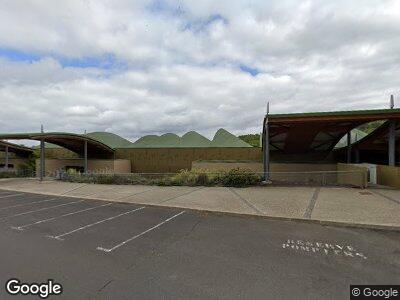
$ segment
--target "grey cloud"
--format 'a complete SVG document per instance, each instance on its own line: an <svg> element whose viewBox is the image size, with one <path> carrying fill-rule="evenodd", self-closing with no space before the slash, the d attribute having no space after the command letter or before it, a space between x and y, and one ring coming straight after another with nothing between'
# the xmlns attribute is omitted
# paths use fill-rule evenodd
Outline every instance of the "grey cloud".
<svg viewBox="0 0 400 300"><path fill-rule="evenodd" d="M30 131L37 130L43 122L47 130L78 132L100 130L111 131L133 140L144 134L181 133L194 129L210 137L221 126L235 133L259 132L267 101L271 102L272 113L375 108L387 107L388 98L391 93L400 98L400 4L396 1L251 1L178 1L169 1L169 7L179 6L183 12L178 14L149 10L147 1L117 1L111 5L109 1L66 1L61 4L37 5L36 1L14 1L0 5L0 49L15 49L27 53L34 53L43 58L35 62L10 60L5 57L0 58L0 105L4 108L0 124L4 132ZM124 68L97 68L63 67L56 57L94 57L111 54ZM253 77L239 69L241 63L256 68L262 72ZM217 20L198 30L208 19L219 14L225 21ZM183 27L189 23L195 24L194 28Z"/></svg>

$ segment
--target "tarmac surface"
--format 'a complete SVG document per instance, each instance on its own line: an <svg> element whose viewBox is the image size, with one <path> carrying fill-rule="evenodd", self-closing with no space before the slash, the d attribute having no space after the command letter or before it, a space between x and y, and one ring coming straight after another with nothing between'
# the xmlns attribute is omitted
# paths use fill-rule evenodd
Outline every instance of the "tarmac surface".
<svg viewBox="0 0 400 300"><path fill-rule="evenodd" d="M34 179L17 179L0 179L0 189L14 191L38 193L42 194L131 203L135 204L171 207L185 209L226 213L261 216L278 219L299 220L310 222L323 223L329 225L351 226L366 228L400 230L400 190L385 188L373 188L363 189L343 187L309 187L293 186L289 187L259 186L243 188L219 187L159 186L133 185L107 185L74 183L49 180L41 182Z"/></svg>
<svg viewBox="0 0 400 300"><path fill-rule="evenodd" d="M266 219L254 216L239 216L197 212L179 208L153 207L145 205L79 198L42 195L0 190L0 236L1 254L0 259L1 299L39 299L31 297L7 295L4 282L13 277L25 282L43 282L52 279L63 286L62 296L51 296L50 299L262 299L349 299L349 284L400 284L400 232L326 226L316 224Z"/></svg>

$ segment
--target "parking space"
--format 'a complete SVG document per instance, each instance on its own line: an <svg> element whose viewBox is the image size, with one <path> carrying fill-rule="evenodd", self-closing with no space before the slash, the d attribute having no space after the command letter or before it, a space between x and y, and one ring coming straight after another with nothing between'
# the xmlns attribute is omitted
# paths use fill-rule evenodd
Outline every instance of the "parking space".
<svg viewBox="0 0 400 300"><path fill-rule="evenodd" d="M23 193L9 192L6 198L0 198L0 222L14 230L21 231L33 231L48 238L58 241L70 240L74 243L108 253L113 251L142 236L167 224L185 212L181 210L172 210L128 204L86 199L52 196L43 196Z"/></svg>
<svg viewBox="0 0 400 300"><path fill-rule="evenodd" d="M399 233L391 232L341 228L283 221L275 221L252 217L238 217L195 212L177 208L155 207L145 205L71 197L43 196L18 192L0 191L0 196L11 195L0 199L0 242L2 246L0 257L0 279L4 282L12 276L26 281L39 282L51 278L63 285L64 291L61 299L97 299L212 298L287 298L296 293L300 298L346 298L350 284L374 283L379 284L394 284L400 281ZM7 299L2 289L0 298Z"/></svg>

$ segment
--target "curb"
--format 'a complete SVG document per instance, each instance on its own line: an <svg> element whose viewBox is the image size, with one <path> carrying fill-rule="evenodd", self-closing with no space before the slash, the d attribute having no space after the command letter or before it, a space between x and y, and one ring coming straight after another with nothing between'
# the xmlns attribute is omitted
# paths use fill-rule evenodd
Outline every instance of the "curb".
<svg viewBox="0 0 400 300"><path fill-rule="evenodd" d="M352 228L373 230L384 231L389 231L400 232L400 226L384 225L371 224L359 223L353 223L337 221L333 221L316 219L309 219L286 217L277 216L261 215L245 213L241 213L220 211L216 211L204 209L189 208L176 206L169 206L156 204L152 204L136 202L129 202L121 200L109 200L101 198L92 197L76 196L63 195L51 193L29 192L22 190L18 190L7 188L2 187L1 190L5 190L40 195L46 195L70 198L75 198L93 200L106 201L114 203L119 203L134 204L145 205L151 207L161 208L168 209L176 209L178 208L202 214L226 215L231 216L237 217L241 217L272 220L281 221L305 223L322 225L323 226L330 226L346 228Z"/></svg>

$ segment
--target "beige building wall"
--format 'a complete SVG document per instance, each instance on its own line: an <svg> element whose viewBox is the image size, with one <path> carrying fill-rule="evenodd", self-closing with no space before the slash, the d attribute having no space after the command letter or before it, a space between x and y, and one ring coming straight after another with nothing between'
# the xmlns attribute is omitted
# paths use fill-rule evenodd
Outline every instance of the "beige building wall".
<svg viewBox="0 0 400 300"><path fill-rule="evenodd" d="M96 173L131 173L131 164L129 160L118 159L116 160L105 160L97 159L95 160L88 160L88 171ZM84 167L84 159L46 159L45 164L46 176L55 176L58 170L66 170L66 167ZM39 174L40 166L40 159L36 159L36 173Z"/></svg>
<svg viewBox="0 0 400 300"><path fill-rule="evenodd" d="M389 166L383 165L378 165L377 168L377 182L378 184L397 188L400 188L400 167Z"/></svg>
<svg viewBox="0 0 400 300"><path fill-rule="evenodd" d="M129 159L131 162L132 172L137 173L171 173L186 169L190 170L192 166L192 162L200 160L231 160L254 161L262 161L262 152L260 148L121 148L116 149L115 156L118 159Z"/></svg>
<svg viewBox="0 0 400 300"><path fill-rule="evenodd" d="M366 167L358 166L350 164L339 163L337 164L338 176L338 183L344 185L348 185L357 186L363 188L367 187L368 183L368 168Z"/></svg>

